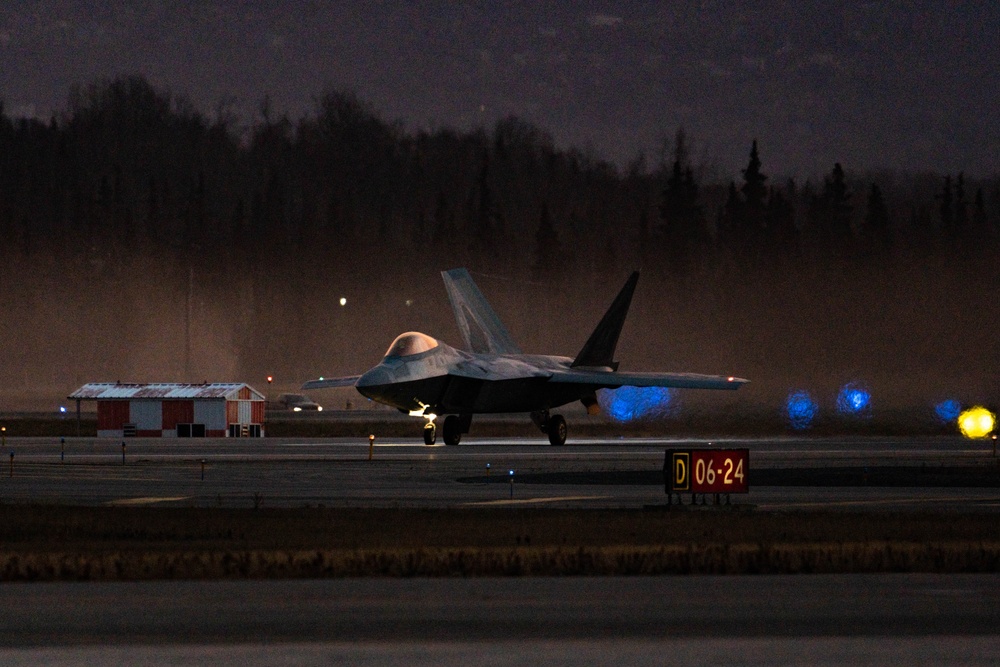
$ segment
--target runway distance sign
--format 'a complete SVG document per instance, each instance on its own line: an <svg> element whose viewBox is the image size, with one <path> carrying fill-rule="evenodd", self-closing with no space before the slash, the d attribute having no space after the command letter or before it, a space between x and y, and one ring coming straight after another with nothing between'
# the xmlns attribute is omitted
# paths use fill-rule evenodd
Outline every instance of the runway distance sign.
<svg viewBox="0 0 1000 667"><path fill-rule="evenodd" d="M665 450L664 471L666 492L715 493L748 493L749 449L705 449L703 450Z"/></svg>

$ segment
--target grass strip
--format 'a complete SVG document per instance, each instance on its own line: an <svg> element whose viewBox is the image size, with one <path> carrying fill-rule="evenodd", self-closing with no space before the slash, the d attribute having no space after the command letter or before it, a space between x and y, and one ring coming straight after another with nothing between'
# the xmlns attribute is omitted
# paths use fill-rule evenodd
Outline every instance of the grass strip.
<svg viewBox="0 0 1000 667"><path fill-rule="evenodd" d="M880 572L1000 572L1000 530L993 514L679 511L530 509L417 509L327 508L265 509L118 507L73 507L50 505L0 505L0 581L103 580L329 577L522 576Z"/></svg>
<svg viewBox="0 0 1000 667"><path fill-rule="evenodd" d="M881 542L833 544L701 544L652 546L472 548L433 548L365 550L263 550L89 553L85 554L63 552L20 554L0 552L0 581L94 581L174 579L248 579L368 577L621 576L638 575L866 573L907 572L950 573L986 573L1000 570L1000 542L954 542L933 544Z"/></svg>

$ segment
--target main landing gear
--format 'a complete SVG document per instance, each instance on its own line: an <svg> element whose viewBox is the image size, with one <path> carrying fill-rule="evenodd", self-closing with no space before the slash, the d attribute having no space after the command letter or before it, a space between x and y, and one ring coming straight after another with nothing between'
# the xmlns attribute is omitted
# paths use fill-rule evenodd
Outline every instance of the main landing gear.
<svg viewBox="0 0 1000 667"><path fill-rule="evenodd" d="M543 433L547 434L550 444L554 446L560 446L566 443L568 430L565 419L560 415L550 415L547 409L530 413L532 420L540 429Z"/></svg>
<svg viewBox="0 0 1000 667"><path fill-rule="evenodd" d="M548 437L550 444L554 446L560 446L566 443L568 431L565 419L560 414L550 415L547 410L531 412L531 419ZM443 433L444 443L449 446L459 445L463 434L468 433L471 427L472 415L450 415L445 418L443 425ZM426 445L434 445L436 441L437 429L434 419L436 415L428 414L422 416L428 420L423 429L423 440Z"/></svg>
<svg viewBox="0 0 1000 667"><path fill-rule="evenodd" d="M444 441L446 445L451 446L457 445L460 443L462 432L459 416L451 415L444 420Z"/></svg>

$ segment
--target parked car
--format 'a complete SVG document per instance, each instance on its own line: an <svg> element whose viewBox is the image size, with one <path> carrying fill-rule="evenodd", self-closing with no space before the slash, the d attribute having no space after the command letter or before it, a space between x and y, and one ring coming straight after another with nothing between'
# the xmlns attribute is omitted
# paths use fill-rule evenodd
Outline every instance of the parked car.
<svg viewBox="0 0 1000 667"><path fill-rule="evenodd" d="M323 407L309 399L308 397L302 394L285 393L278 396L278 402L281 409L287 409L295 412L308 411L322 411Z"/></svg>

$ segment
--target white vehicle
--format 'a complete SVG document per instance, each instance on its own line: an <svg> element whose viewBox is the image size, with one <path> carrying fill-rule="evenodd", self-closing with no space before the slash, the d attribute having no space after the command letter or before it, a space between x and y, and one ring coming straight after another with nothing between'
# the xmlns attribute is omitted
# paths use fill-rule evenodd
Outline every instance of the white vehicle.
<svg viewBox="0 0 1000 667"><path fill-rule="evenodd" d="M278 396L278 402L281 409L287 409L295 412L310 411L322 411L323 407L309 399L308 397L302 394L285 393Z"/></svg>

